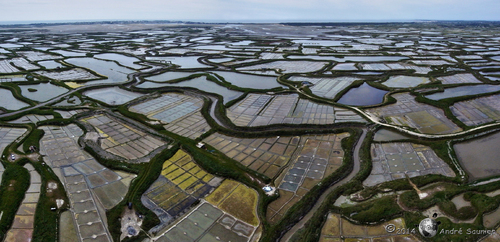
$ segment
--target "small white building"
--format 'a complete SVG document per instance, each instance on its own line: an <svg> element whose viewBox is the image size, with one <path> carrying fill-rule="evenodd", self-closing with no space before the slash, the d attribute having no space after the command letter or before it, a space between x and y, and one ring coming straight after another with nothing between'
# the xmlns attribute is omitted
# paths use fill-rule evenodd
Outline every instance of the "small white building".
<svg viewBox="0 0 500 242"><path fill-rule="evenodd" d="M197 148L205 149L206 147L205 143L201 142L199 142L199 144L198 142L196 146L199 147Z"/></svg>
<svg viewBox="0 0 500 242"><path fill-rule="evenodd" d="M269 185L267 185L262 188L262 189L265 193L266 195L271 196L275 194L276 190L276 188Z"/></svg>

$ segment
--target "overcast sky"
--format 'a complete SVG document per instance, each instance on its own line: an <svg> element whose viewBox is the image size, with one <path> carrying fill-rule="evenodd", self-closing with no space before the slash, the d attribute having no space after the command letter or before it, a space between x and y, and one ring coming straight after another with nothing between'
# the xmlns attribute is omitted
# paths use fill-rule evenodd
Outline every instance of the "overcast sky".
<svg viewBox="0 0 500 242"><path fill-rule="evenodd" d="M356 20L413 20L418 19L441 20L500 20L500 0L75 0L0 0L0 21L67 20L114 20L118 19L133 20L174 20L233 21L321 21Z"/></svg>

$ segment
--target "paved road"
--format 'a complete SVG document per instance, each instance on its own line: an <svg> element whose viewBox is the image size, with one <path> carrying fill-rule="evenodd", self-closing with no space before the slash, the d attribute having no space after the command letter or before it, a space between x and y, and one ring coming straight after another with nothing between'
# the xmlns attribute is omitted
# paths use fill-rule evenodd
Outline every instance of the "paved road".
<svg viewBox="0 0 500 242"><path fill-rule="evenodd" d="M129 85L140 81L139 76L142 75L155 73L163 71L160 67L156 66L152 66L152 68L147 70L149 72L135 72L128 75L127 81L123 82L109 83L103 84L102 83L83 86L73 89L68 92L53 98L49 100L28 108L12 112L0 114L0 118L12 116L39 108L45 106L53 104L59 102L63 98L68 96L78 91L88 89L94 87L111 87L121 85Z"/></svg>
<svg viewBox="0 0 500 242"><path fill-rule="evenodd" d="M22 113L39 108L45 106L53 104L58 102L63 98L72 94L78 91L98 86L101 87L111 87L126 83L131 81L129 81L125 82L100 84L95 84L84 86L79 87L71 90L68 92L53 98L47 101L43 102L31 107L24 109L12 112L0 114L0 118L6 117L13 116L17 114ZM129 79L132 80L134 79Z"/></svg>
<svg viewBox="0 0 500 242"><path fill-rule="evenodd" d="M291 128L295 130L311 130L311 127L306 125L298 126L293 126L293 124L283 124L282 123L283 127L268 127L270 126L263 127L259 127L259 131L252 130L253 127L241 127L245 129L236 130L223 119L219 119L215 114L216 109L219 101L214 95L207 94L199 92L195 92L195 93L211 100L212 103L210 107L209 113L213 120L219 125L230 130L241 132L250 132L255 133L271 131L282 131ZM362 123L352 124L340 123L336 123L334 127L332 126L328 126L324 125L319 127L314 128L314 130L326 130L330 131L334 128L342 128L349 127L358 128L362 128L367 125Z"/></svg>
<svg viewBox="0 0 500 242"><path fill-rule="evenodd" d="M419 137L431 139L450 138L468 134L476 131L483 130L485 131L490 128L496 128L500 127L500 123L494 123L473 128L468 130L450 134L424 134L408 130L402 127L381 122L378 118L373 116L369 113L362 110L360 108L348 106L347 108L357 112L370 121L381 126L397 129L397 130L413 137ZM138 83L141 79L137 78L142 75L161 72L163 69L160 67L152 65L153 68L149 69L148 72L136 72L128 75L128 81L119 83L97 84L79 87L59 96L45 102L40 103L36 105L22 110L0 114L0 118L7 117L32 110L58 102L62 98L70 95L78 91L98 86L102 87L115 86L119 84L130 85L134 83ZM207 97L213 101L210 113L213 119L221 126L228 128L231 128L222 121L217 119L214 113L218 101L215 97L211 95ZM306 96L312 100L318 100L318 98L314 96L304 92L299 88L282 81L282 75L277 79L280 84L288 86L293 89L298 93L300 93ZM338 104L332 101L331 101L327 101L332 105ZM279 130L277 129L268 129L271 130Z"/></svg>
<svg viewBox="0 0 500 242"><path fill-rule="evenodd" d="M357 111L374 123L385 127L388 127L397 129L402 132L411 136L433 139L447 138L451 138L471 133L475 131L482 130L487 131L485 130L489 128L500 127L500 123L494 123L477 127L467 130L449 134L426 134L420 133L405 129L401 127L394 125L380 122L378 118L377 117L373 117L371 114L364 111L356 107L352 107L352 109Z"/></svg>
<svg viewBox="0 0 500 242"><path fill-rule="evenodd" d="M298 230L302 228L309 219L313 216L315 212L323 202L329 194L335 190L338 187L348 182L353 179L355 175L359 172L360 168L360 162L359 152L362 144L365 138L367 133L367 129L362 129L362 133L355 147L353 152L353 156L354 166L352 172L348 176L334 184L325 191L316 202L312 209L296 224L288 231L283 236L279 241L285 242L289 240Z"/></svg>
<svg viewBox="0 0 500 242"><path fill-rule="evenodd" d="M324 192L316 202L312 209L282 237L280 241L288 241L294 233L296 233L308 221L330 193L339 186L348 182L359 172L360 167L359 152L361 145L367 134L367 130L364 128L362 134L355 147L353 156L354 160L354 164L353 171L345 178L333 185ZM485 131L488 129L496 128L500 127L500 123L494 123L451 134L425 134L414 132L398 126L381 122L378 117L376 117L369 113L356 107L344 107L357 112L371 122L381 126L395 129L413 137L419 137L431 139L450 138L468 134L477 131ZM22 110L0 114L0 118L7 117L22 113L56 103L65 97L71 95L75 92L98 86L102 87L113 86L120 84L131 85L140 81L138 77L147 73L144 72L136 72L128 75L128 81L120 83L97 84L79 87L59 96L45 102L40 103L36 105ZM212 100L212 105L210 109L210 114L217 124L225 128L232 129L223 120L219 120L215 115L215 109L219 100L211 95L204 95ZM305 93L299 88L284 82L283 82L279 76L278 82L288 86L297 92L302 94L312 100L318 100L318 98L312 95ZM163 69L156 66L146 72L149 74L159 72ZM284 128L271 128L268 130L279 130ZM327 101L332 105L336 105L336 103L332 101Z"/></svg>
<svg viewBox="0 0 500 242"><path fill-rule="evenodd" d="M79 87L81 88L74 89L69 92L54 98L50 100L36 105L28 108L17 111L6 113L0 114L0 118L12 116L17 114L32 110L48 105L58 102L61 98L65 97L72 94L77 91L83 89L83 87Z"/></svg>
<svg viewBox="0 0 500 242"><path fill-rule="evenodd" d="M410 136L414 137L418 137L432 139L451 138L469 134L476 131L485 131L491 128L500 128L500 122L490 124L477 127L471 129L450 134L425 134L412 131L396 125L385 123L380 121L378 117L373 116L371 113L364 111L359 108L351 106L344 107L345 108L355 111L370 121L381 126L392 128L396 129ZM281 80L282 76L277 79L280 84L285 85L293 89L298 93L300 93L305 96L312 100L318 100L318 98L314 96L304 92L302 89ZM327 101L330 105L339 106L336 102L331 101ZM321 101L325 102L325 100Z"/></svg>

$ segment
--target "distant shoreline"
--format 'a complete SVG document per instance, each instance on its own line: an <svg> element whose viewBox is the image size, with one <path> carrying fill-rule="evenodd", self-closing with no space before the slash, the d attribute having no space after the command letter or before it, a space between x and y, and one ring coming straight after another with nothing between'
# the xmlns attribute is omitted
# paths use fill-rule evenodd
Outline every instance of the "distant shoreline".
<svg viewBox="0 0 500 242"><path fill-rule="evenodd" d="M281 24L297 26L315 25L326 26L342 25L363 24L385 24L408 23L413 23L417 24L428 23L448 24L452 23L467 24L500 24L500 21L496 20L330 20L332 21L324 20L303 20L297 21L289 20L285 21L267 20L243 20L239 21L215 20L200 20L186 21L164 20L33 20L31 21L0 21L0 26L36 26L70 25L99 24Z"/></svg>

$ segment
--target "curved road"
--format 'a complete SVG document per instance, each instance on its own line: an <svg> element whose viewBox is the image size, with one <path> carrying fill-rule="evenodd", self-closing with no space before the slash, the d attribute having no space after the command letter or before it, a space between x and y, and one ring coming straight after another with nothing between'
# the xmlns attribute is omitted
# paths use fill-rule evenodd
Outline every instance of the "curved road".
<svg viewBox="0 0 500 242"><path fill-rule="evenodd" d="M392 128L411 136L431 139L450 138L461 136L480 130L485 130L489 128L500 127L500 122L481 126L455 133L449 134L424 134L412 131L399 126L380 122L379 118L373 116L369 113L362 110L356 107L348 106L347 108L355 111L373 123L385 127ZM72 94L78 91L97 86L105 87L110 86L115 86L119 84L128 85L141 81L137 78L142 75L160 72L164 69L162 68L151 64L152 68L146 72L135 72L128 75L128 80L125 82L115 83L97 84L79 87L45 102L40 103L34 106L24 109L12 112L4 113L0 114L0 118L7 117L22 113L48 105L56 103L62 98ZM282 76L278 76L277 81L281 84L288 86L296 91L312 100L318 100L318 98L312 95L305 93L299 88L292 85L281 80ZM218 100L210 95L209 97L212 101L212 106L210 112L213 119L220 125L227 128L230 128L215 116L214 112ZM332 105L336 105L336 103L332 101L327 101Z"/></svg>
<svg viewBox="0 0 500 242"><path fill-rule="evenodd" d="M378 117L372 116L372 114L368 112L364 111L359 108L351 106L344 107L345 108L353 110L360 114L373 123L381 126L393 128L408 135L415 137L426 138L431 139L452 138L471 133L475 131L481 130L485 130L489 128L500 127L500 122L490 124L477 127L467 130L449 134L425 134L412 131L399 126L381 122ZM299 88L291 84L285 82L280 79L284 76L280 76L276 79L279 83L287 86L293 89L297 92L307 97L312 100L318 100L317 97L304 92ZM327 101L322 99L321 102L327 102L331 105L336 106L338 103L331 101Z"/></svg>
<svg viewBox="0 0 500 242"><path fill-rule="evenodd" d="M348 182L353 179L355 175L359 172L360 168L360 162L359 152L362 144L365 138L367 133L367 129L362 129L362 133L360 137L355 146L353 153L353 159L354 165L353 169L350 174L330 187L322 194L308 213L286 233L282 237L279 241L285 242L289 240L298 230L302 228L309 219L313 216L315 212L331 192L338 187Z"/></svg>
<svg viewBox="0 0 500 242"><path fill-rule="evenodd" d="M280 240L284 242L289 240L314 214L314 213L324 201L328 195L335 189L351 180L359 172L360 164L359 152L367 133L367 129L363 127L362 133L354 148L353 157L353 171L347 176L328 188L319 198L309 212L297 223L288 231L284 234ZM392 128L411 136L431 139L450 138L461 136L477 131L500 127L500 123L494 123L477 127L467 130L450 134L424 134L412 131L399 126L382 122L370 113L355 107L350 106L345 108L351 109L364 117L371 122L380 126ZM25 109L7 113L0 114L0 118L12 116L58 102L62 98L68 96L78 91L98 86L102 87L113 86L120 84L124 84L128 86L136 82L140 82L138 77L147 73L161 72L163 68L152 65L153 68L145 72L136 72L128 75L127 81L118 83L97 84L79 87L45 102L40 103L34 106ZM215 110L219 100L213 96L209 95L203 95L212 100L212 104L210 108L210 115L217 124L223 127L231 129L231 127L227 126L223 120L219 120L215 114ZM278 82L287 86L312 100L320 100L316 96L305 93L299 88L283 81L281 76L277 78ZM332 101L326 101L333 106L337 104ZM323 98L321 101L325 102Z"/></svg>
<svg viewBox="0 0 500 242"><path fill-rule="evenodd" d="M108 83L102 83L83 86L73 89L68 92L53 98L47 101L39 103L34 106L24 109L12 112L4 113L0 114L0 118L12 116L29 111L48 105L56 103L63 98L72 94L78 91L90 88L99 86L100 87L113 87L119 85L126 85L131 84L135 82L140 82L139 76L146 74L146 72L135 72L128 75L127 78L128 80L124 82ZM163 70L157 66L151 65L152 67L147 73L148 74L158 72Z"/></svg>

